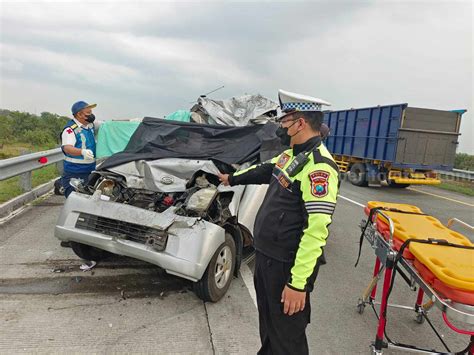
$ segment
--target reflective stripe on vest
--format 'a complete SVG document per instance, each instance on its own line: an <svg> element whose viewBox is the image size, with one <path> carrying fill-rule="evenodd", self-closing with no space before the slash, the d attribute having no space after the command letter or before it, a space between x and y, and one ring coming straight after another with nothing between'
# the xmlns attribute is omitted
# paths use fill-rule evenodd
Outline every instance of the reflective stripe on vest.
<svg viewBox="0 0 474 355"><path fill-rule="evenodd" d="M95 162L95 159L77 159L69 156L65 156L64 159L66 161L77 164L91 164Z"/></svg>
<svg viewBox="0 0 474 355"><path fill-rule="evenodd" d="M95 156L96 147L93 127L89 129L84 127L80 127L76 124L74 120L70 120L66 125L63 130L68 129L72 129L76 138L76 143L74 144L74 148L81 149L88 149L92 151ZM76 156L70 155L66 153L63 148L63 152L65 156L63 163L64 167L64 171L76 173L89 172L95 169L95 159L85 159L82 155Z"/></svg>

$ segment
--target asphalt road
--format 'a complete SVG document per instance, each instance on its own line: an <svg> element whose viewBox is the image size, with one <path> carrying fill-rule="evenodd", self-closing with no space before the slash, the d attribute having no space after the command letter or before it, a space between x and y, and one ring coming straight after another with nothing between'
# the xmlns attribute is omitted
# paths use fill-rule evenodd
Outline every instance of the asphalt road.
<svg viewBox="0 0 474 355"><path fill-rule="evenodd" d="M88 273L78 269L82 262L69 249L61 248L53 235L53 229L63 201L63 197L51 196L28 207L25 212L0 226L0 353L116 353L129 352L207 354L255 354L259 346L257 313L252 295L251 275L252 263L242 269L242 275L234 280L226 297L216 304L205 304L192 293L190 283L181 279L160 273L154 266L130 259L118 257L101 263ZM364 246L360 265L354 269L360 231L358 225L364 214L361 206L371 199L414 204L445 223L451 217L457 217L474 225L474 199L432 188L395 189L387 188L358 188L343 182L326 250L328 264L322 268L312 298L312 321L307 330L311 354L368 354L370 342L375 338L376 318L369 308L360 316L356 309L357 300L370 280L375 257L369 246ZM414 343L424 347L443 349L427 324L417 325L412 311L390 310L388 316L388 334L393 340ZM453 350L459 350L467 345L467 338L454 333L445 326L438 311L434 310L429 315ZM413 305L416 294L400 281L394 289L391 302ZM399 352L386 350L387 355Z"/></svg>

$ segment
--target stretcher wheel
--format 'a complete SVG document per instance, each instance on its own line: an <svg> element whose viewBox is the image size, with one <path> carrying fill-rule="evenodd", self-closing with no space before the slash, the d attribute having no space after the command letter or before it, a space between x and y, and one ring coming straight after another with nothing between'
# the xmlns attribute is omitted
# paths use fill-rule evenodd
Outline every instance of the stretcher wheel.
<svg viewBox="0 0 474 355"><path fill-rule="evenodd" d="M363 300L359 298L357 306L357 310L359 314L363 314L365 309L365 304Z"/></svg>
<svg viewBox="0 0 474 355"><path fill-rule="evenodd" d="M423 324L425 320L425 316L424 318L423 314L419 313L416 316L416 317L415 321L419 324Z"/></svg>

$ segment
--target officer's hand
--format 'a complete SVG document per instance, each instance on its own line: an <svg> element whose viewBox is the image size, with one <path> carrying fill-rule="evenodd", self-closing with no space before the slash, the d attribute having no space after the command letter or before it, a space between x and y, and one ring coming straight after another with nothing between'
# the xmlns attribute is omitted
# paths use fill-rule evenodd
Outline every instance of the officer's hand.
<svg viewBox="0 0 474 355"><path fill-rule="evenodd" d="M306 296L306 292L297 291L292 289L287 286L285 286L282 293L281 301L284 305L283 310L284 314L292 315L298 312L303 310L305 306Z"/></svg>
<svg viewBox="0 0 474 355"><path fill-rule="evenodd" d="M83 159L89 160L93 160L94 158L94 152L93 154L92 150L86 149L82 149L81 151L81 155L85 158Z"/></svg>
<svg viewBox="0 0 474 355"><path fill-rule="evenodd" d="M228 186L230 185L229 180L229 174L225 174L219 173L218 175L219 179L222 183L224 186Z"/></svg>

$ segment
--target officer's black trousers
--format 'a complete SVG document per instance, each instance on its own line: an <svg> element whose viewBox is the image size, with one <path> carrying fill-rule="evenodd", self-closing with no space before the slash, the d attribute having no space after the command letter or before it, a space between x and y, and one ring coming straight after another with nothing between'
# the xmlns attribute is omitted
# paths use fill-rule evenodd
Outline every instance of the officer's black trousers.
<svg viewBox="0 0 474 355"><path fill-rule="evenodd" d="M308 345L305 330L307 325L310 321L311 306L310 306L309 291L306 297L306 302L304 310L290 316L283 313L283 305L281 302L281 294L289 278L292 264L280 262L274 259L268 257L261 253L257 252L254 276L254 281L256 292L259 315L259 320L260 336L262 345L257 354L308 354Z"/></svg>

